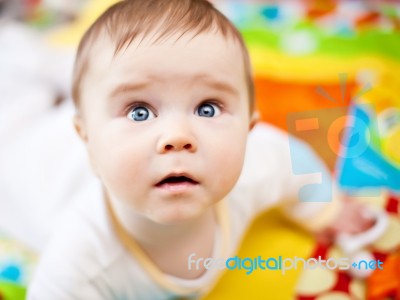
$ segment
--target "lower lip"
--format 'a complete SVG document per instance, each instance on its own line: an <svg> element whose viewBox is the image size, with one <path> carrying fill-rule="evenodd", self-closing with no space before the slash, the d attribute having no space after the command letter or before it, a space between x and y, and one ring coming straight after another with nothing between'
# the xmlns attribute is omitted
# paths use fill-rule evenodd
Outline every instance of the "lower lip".
<svg viewBox="0 0 400 300"><path fill-rule="evenodd" d="M169 192L176 192L174 193L180 192L184 192L189 190L198 185L197 183L184 182L180 182L178 183L165 183L161 185L159 185L155 186L159 189Z"/></svg>

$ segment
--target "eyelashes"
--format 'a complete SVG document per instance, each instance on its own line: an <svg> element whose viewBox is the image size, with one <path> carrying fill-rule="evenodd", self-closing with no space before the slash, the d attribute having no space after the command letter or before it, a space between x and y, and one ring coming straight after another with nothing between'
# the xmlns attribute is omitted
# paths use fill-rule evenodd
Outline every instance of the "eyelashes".
<svg viewBox="0 0 400 300"><path fill-rule="evenodd" d="M136 103L129 105L127 109L127 112L125 112L126 117L131 120L137 122L141 122L153 119L158 116L154 113L154 111L149 104L142 102L136 102Z"/></svg>
<svg viewBox="0 0 400 300"><path fill-rule="evenodd" d="M209 102L206 101L198 106L195 112L195 114L201 117L205 117L210 118L218 116L221 114L221 107L215 103Z"/></svg>
<svg viewBox="0 0 400 300"><path fill-rule="evenodd" d="M153 119L158 117L157 111L148 102L142 101L137 101L128 105L124 112L124 116L125 116L132 121L137 122L142 122ZM224 106L221 101L212 99L208 100L205 100L195 107L193 114L199 117L206 118L213 118L217 117L222 114L224 110Z"/></svg>

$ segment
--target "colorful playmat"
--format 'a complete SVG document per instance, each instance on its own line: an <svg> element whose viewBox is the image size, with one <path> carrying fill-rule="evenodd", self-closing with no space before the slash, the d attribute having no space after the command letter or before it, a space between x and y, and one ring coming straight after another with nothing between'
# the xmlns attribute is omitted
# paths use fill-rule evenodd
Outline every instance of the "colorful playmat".
<svg viewBox="0 0 400 300"><path fill-rule="evenodd" d="M374 256L384 262L384 270L375 271L367 281L353 278L346 273L328 270L292 270L283 275L278 271L255 270L250 276L240 271L227 271L218 284L205 299L220 299L345 300L368 300L400 299L400 209L399 205L400 139L400 17L399 8L395 1L371 1L369 6L362 1L284 1L279 4L250 4L243 1L214 1L239 28L248 44L254 68L257 104L262 120L269 122L309 142L336 175L343 188L349 191L365 187L384 188L389 190L389 195L380 203L368 203L373 206L385 209L390 215L390 225L386 233L369 248ZM343 254L332 245L318 245L311 236L286 220L276 210L264 214L258 218L244 240L238 255L252 257L262 256L278 257L339 257ZM25 298L26 288L39 255L19 242L0 232L0 300L19 300ZM48 37L49 44L59 47L74 47L90 23L107 7L117 1L113 0L98 0L94 1L83 1L76 19L53 31ZM32 13L27 15L28 23L44 28L53 24L55 14L41 9L41 1L26 1L33 5ZM365 146L359 156L351 154L361 145Z"/></svg>
<svg viewBox="0 0 400 300"><path fill-rule="evenodd" d="M4 234L0 234L0 300L21 300L25 299L26 289L37 261L37 254L33 251L21 243L12 239Z"/></svg>
<svg viewBox="0 0 400 300"><path fill-rule="evenodd" d="M339 270L321 269L305 270L301 268L289 270L283 275L281 270L254 270L249 276L242 270L227 271L212 292L205 299L258 299L307 300L377 300L400 299L400 286L399 282L400 262L400 199L392 195L382 198L381 203L372 202L367 198L363 198L364 202L372 207L384 209L389 213L389 226L383 235L367 249L373 253L374 258L383 261L383 270L376 270L367 280L356 278L344 271ZM292 258L296 257L306 259L313 258L325 260L332 258L338 259L346 256L335 245L319 244L307 233L301 230L286 220L276 210L267 212L258 218L248 233L238 254L239 257L277 257Z"/></svg>

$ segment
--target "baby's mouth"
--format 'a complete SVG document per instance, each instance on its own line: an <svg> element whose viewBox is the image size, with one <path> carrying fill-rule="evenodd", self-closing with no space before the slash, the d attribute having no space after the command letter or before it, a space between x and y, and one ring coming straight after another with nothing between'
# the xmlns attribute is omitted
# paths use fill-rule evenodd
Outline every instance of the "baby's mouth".
<svg viewBox="0 0 400 300"><path fill-rule="evenodd" d="M158 183L157 182L156 187L179 186L188 185L197 185L199 182L187 175L168 175Z"/></svg>

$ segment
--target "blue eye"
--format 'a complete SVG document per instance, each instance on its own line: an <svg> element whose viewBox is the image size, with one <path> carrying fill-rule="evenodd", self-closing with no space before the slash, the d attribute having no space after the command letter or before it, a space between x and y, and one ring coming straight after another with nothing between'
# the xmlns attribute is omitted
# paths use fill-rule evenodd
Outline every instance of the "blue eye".
<svg viewBox="0 0 400 300"><path fill-rule="evenodd" d="M202 104L197 108L196 113L198 116L210 118L213 117L218 116L221 112L220 107L219 109L218 105L211 103L205 103L203 104Z"/></svg>
<svg viewBox="0 0 400 300"><path fill-rule="evenodd" d="M128 112L128 113L127 117L132 120L138 122L147 121L145 120L153 119L155 116L153 112L151 110L144 106L138 106L133 108Z"/></svg>

